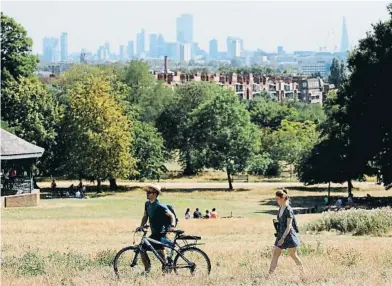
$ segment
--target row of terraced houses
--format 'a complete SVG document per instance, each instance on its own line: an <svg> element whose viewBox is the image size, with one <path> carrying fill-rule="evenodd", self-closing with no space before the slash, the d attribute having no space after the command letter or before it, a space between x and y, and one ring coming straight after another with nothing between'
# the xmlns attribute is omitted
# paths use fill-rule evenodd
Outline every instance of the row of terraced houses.
<svg viewBox="0 0 392 286"><path fill-rule="evenodd" d="M330 89L334 88L334 86L324 82L321 78L310 78L299 76L269 76L248 74L248 75L213 73L215 74L187 74L179 72L162 72L150 71L157 79L163 81L166 86L174 88L176 86L184 84L193 81L205 81L212 82L227 88L233 89L240 99L251 100L255 97L263 92L269 93L271 95L276 96L277 100L291 99L314 103L322 104L324 98Z"/></svg>

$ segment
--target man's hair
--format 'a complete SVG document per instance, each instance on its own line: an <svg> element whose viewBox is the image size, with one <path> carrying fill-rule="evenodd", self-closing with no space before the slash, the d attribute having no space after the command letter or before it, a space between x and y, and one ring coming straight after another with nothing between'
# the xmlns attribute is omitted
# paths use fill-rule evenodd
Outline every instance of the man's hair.
<svg viewBox="0 0 392 286"><path fill-rule="evenodd" d="M197 209L196 207L196 211L199 211L198 207Z"/></svg>
<svg viewBox="0 0 392 286"><path fill-rule="evenodd" d="M212 211L216 211L215 207L214 209L213 207Z"/></svg>

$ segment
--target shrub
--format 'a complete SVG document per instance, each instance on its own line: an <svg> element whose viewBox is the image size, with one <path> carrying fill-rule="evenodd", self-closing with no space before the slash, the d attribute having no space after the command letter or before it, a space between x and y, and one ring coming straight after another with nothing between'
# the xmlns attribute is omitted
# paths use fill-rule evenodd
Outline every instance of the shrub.
<svg viewBox="0 0 392 286"><path fill-rule="evenodd" d="M389 207L371 210L366 210L354 209L342 211L325 213L323 217L307 225L306 229L312 231L320 232L321 231L329 231L334 229L344 233L351 233L354 235L381 235L390 231L392 226L392 209Z"/></svg>
<svg viewBox="0 0 392 286"><path fill-rule="evenodd" d="M117 252L116 250L108 249L107 250L101 251L97 253L94 260L98 265L103 266L112 266L113 264L114 259Z"/></svg>

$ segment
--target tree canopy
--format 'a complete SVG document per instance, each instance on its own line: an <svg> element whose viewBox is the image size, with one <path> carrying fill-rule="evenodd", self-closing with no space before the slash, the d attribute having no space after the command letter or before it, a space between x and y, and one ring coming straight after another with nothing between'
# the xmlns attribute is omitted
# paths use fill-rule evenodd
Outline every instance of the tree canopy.
<svg viewBox="0 0 392 286"><path fill-rule="evenodd" d="M1 11L1 83L2 89L9 80L18 80L20 76L26 77L31 75L34 72L39 59L31 53L32 49L32 42L31 38L27 37L27 33L25 29L12 18L8 17Z"/></svg>
<svg viewBox="0 0 392 286"><path fill-rule="evenodd" d="M63 125L63 135L67 144L65 149L66 157L64 161L64 171L70 175L76 176L80 178L97 179L107 179L113 177L127 177L135 172L135 160L131 155L131 144L132 140L131 135L132 122L124 115L123 109L119 106L114 97L110 93L110 83L98 77L92 75L82 80L76 82L72 88L67 91L68 103Z"/></svg>
<svg viewBox="0 0 392 286"><path fill-rule="evenodd" d="M229 190L233 189L231 178L232 173L244 171L248 165L249 161L256 151L258 142L258 130L256 126L251 123L249 114L246 109L245 105L241 103L233 91L225 89L220 89L212 98L203 103L191 113L192 144L201 152L205 153L205 161L206 167L222 170L226 170L229 183Z"/></svg>

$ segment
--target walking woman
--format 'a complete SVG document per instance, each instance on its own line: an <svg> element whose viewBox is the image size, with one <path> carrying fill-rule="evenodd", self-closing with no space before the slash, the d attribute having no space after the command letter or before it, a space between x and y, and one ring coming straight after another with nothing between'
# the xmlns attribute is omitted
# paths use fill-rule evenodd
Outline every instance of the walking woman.
<svg viewBox="0 0 392 286"><path fill-rule="evenodd" d="M279 225L276 239L274 248L272 260L270 265L269 274L271 274L275 271L278 261L280 255L283 249L287 249L290 256L295 262L300 269L300 270L303 275L303 266L301 261L297 253L297 248L300 244L300 243L297 231L293 227L294 216L293 211L289 203L289 198L285 189L276 191L276 201L280 208L278 214Z"/></svg>

